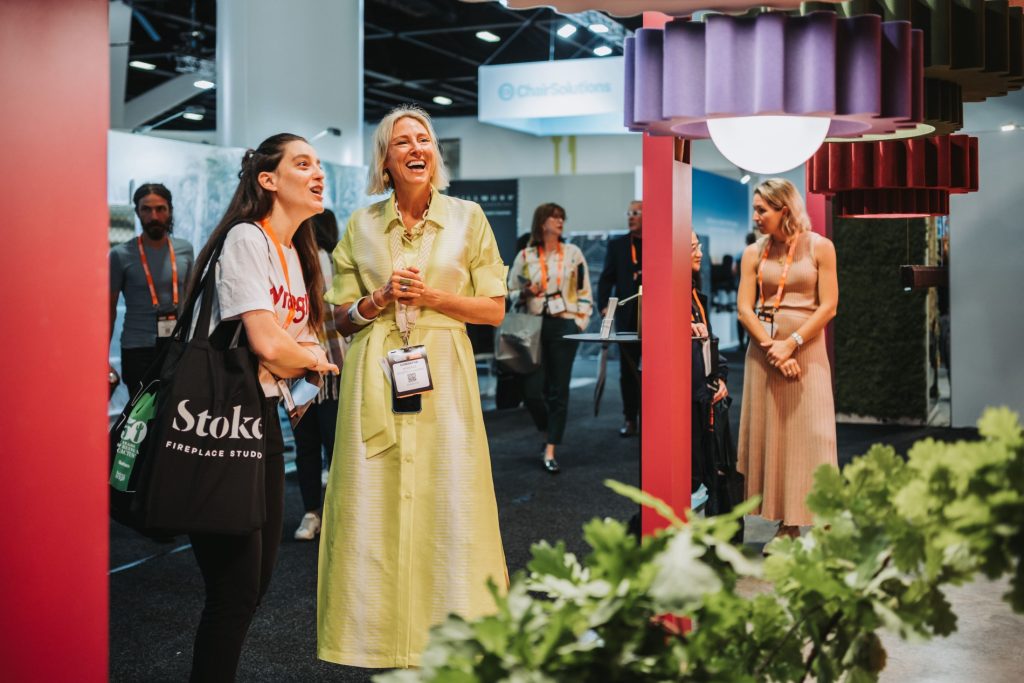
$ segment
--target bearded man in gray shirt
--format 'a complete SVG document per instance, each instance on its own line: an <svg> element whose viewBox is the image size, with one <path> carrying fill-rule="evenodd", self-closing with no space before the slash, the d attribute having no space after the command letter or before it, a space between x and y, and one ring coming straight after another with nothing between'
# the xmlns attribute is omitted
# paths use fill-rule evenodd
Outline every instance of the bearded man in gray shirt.
<svg viewBox="0 0 1024 683"><path fill-rule="evenodd" d="M174 328L179 307L183 303L187 283L194 260L193 247L188 241L172 237L173 209L171 193L163 184L145 183L134 192L133 203L142 227L142 234L112 248L110 252L110 328L113 335L118 296L124 294L126 309L120 342L122 377L130 394L136 391L146 371L155 359L161 340L168 339ZM111 386L115 384L116 374L111 366Z"/></svg>

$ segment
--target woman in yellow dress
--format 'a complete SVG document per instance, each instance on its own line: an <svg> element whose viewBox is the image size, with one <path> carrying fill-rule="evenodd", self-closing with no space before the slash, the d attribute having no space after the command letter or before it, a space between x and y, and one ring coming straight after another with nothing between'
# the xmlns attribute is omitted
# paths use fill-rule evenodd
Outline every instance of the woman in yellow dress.
<svg viewBox="0 0 1024 683"><path fill-rule="evenodd" d="M339 332L354 335L344 366L334 456L325 497L318 580L318 658L337 663L370 668L417 667L428 640L428 628L455 612L470 619L497 609L487 587L488 579L505 588L507 576L473 354L464 323L499 325L504 316L505 269L487 219L477 204L442 195L448 177L428 115L418 108L402 107L391 111L376 128L367 192L370 196L393 190L388 198L354 213L334 254L335 277L325 300L334 304ZM392 389L422 391L424 350L431 388L415 396L395 398ZM403 360L387 352L412 347Z"/></svg>

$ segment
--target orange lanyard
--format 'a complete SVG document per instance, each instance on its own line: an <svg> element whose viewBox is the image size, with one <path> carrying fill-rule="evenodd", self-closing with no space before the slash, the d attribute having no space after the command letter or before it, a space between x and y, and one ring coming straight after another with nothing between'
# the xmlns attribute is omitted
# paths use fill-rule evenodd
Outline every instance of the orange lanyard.
<svg viewBox="0 0 1024 683"><path fill-rule="evenodd" d="M543 246L537 246L540 264L541 276L541 283L544 293L548 293L548 266ZM557 291L561 292L564 261L564 251L562 245L559 243L557 252L558 256L558 268L556 284L557 286Z"/></svg>
<svg viewBox="0 0 1024 683"><path fill-rule="evenodd" d="M793 260L795 249L799 236L794 236L789 247L787 259L781 275L773 307L773 314L778 311L781 301L789 270ZM760 311L764 313L765 307L765 299L763 285L763 270L771 245L771 237L764 251L761 262L758 268L758 286L760 293L761 300L760 305Z"/></svg>
<svg viewBox="0 0 1024 683"><path fill-rule="evenodd" d="M638 260L635 239L632 237L630 237L631 249L632 265L638 265Z"/></svg>
<svg viewBox="0 0 1024 683"><path fill-rule="evenodd" d="M142 235L137 236L137 245L154 308L159 308L159 301L154 282L148 263L144 249ZM171 267L172 279L172 303L174 307L177 307L179 301L176 260L172 242L168 235L167 242Z"/></svg>
<svg viewBox="0 0 1024 683"><path fill-rule="evenodd" d="M288 308L288 313L285 321L282 326L285 330L290 325L296 313L295 300L291 293L289 270L283 249L275 234L270 228L268 219L262 219L259 224L276 248L284 275L288 296L287 302Z"/></svg>
<svg viewBox="0 0 1024 683"><path fill-rule="evenodd" d="M707 324L707 317L696 290L691 289L692 297L697 307L700 314L700 320L696 319L695 313L691 310L691 322L697 322Z"/></svg>

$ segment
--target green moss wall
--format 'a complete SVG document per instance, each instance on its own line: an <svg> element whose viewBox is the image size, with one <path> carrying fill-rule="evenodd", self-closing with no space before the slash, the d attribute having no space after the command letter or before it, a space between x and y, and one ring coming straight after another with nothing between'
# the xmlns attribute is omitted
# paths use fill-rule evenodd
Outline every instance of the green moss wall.
<svg viewBox="0 0 1024 683"><path fill-rule="evenodd" d="M903 291L898 266L925 262L927 223L925 219L835 219L832 237L836 248L840 296L838 313L834 324L836 400L836 412L882 419L901 419L926 420L928 408L927 395L926 290Z"/></svg>

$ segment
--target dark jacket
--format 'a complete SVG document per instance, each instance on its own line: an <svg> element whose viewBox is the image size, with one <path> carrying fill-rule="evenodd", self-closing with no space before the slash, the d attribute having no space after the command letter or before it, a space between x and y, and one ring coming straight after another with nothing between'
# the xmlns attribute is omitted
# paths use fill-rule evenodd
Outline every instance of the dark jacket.
<svg viewBox="0 0 1024 683"><path fill-rule="evenodd" d="M636 240L636 248L637 264L632 263L631 235L628 234L608 240L605 263L599 279L597 298L598 311L602 311L607 307L609 298L613 295L622 300L635 294L638 290L642 260L641 240ZM635 332L637 328L637 312L636 301L617 307L615 318L617 332Z"/></svg>
<svg viewBox="0 0 1024 683"><path fill-rule="evenodd" d="M692 399L694 403L706 400L709 404L714 392L708 388L708 382L716 386L718 377L728 382L728 363L726 357L718 353L718 366L715 373L705 378L705 369L701 341L692 340L692 366L691 370L692 388ZM708 297L697 290L697 293L705 312L709 311ZM708 319L704 321L708 328L710 338L714 338L714 336L709 313Z"/></svg>

